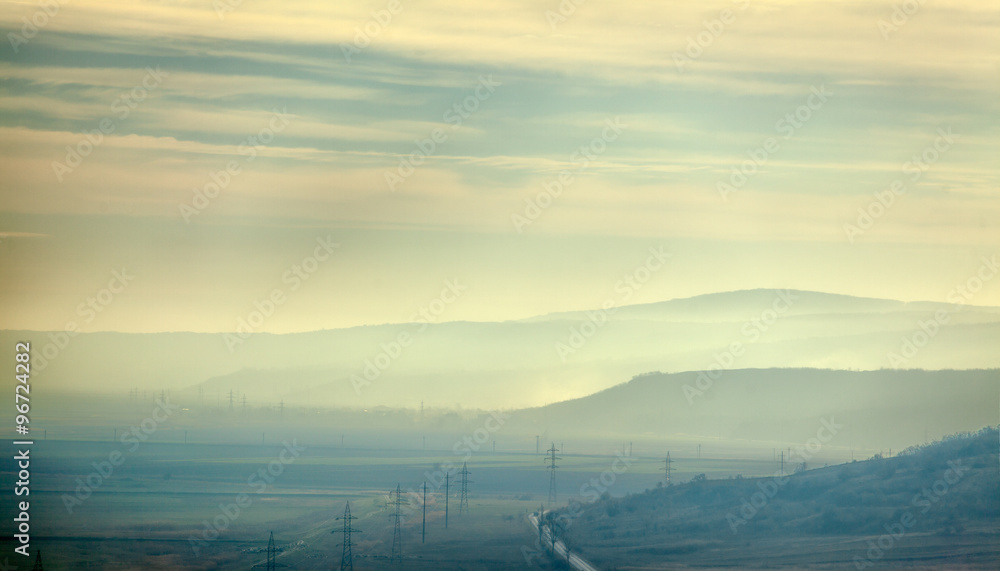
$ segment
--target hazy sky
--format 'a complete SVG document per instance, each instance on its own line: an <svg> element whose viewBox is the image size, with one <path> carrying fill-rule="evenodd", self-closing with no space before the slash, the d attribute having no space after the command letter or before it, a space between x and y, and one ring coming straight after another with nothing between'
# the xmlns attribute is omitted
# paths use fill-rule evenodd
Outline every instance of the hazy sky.
<svg viewBox="0 0 1000 571"><path fill-rule="evenodd" d="M87 331L231 330L276 288L285 300L258 330L282 332L408 320L455 279L466 288L436 319L514 319L547 312L759 287L786 287L900 299L941 301L1000 250L1000 72L998 11L980 2L925 3L909 16L887 2L674 2L638 3L550 1L445 2L109 1L67 2L49 15L33 2L3 2L0 21L0 306L6 328L52 329L74 319ZM615 284L648 262L650 247L673 255L626 301ZM1000 306L1000 284L989 282L972 303ZM124 268L127 285L111 284L119 293L97 297ZM869 209L874 219L859 221L859 209Z"/></svg>

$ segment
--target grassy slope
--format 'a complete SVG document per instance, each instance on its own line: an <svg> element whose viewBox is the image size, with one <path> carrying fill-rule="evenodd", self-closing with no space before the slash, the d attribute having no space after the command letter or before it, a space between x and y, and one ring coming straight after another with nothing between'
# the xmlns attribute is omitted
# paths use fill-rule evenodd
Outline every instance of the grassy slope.
<svg viewBox="0 0 1000 571"><path fill-rule="evenodd" d="M788 477L775 493L771 484L783 481L775 478L709 481L672 486L622 498L609 498L585 507L576 518L569 519L568 536L592 561L605 568L643 565L652 568L739 566L801 568L854 567L855 558L868 559L868 540L877 541L890 525L911 522L902 537L892 540L888 550L871 552L881 566L953 565L957 568L995 568L1000 561L1000 479L997 429L986 429L976 434L956 437L892 458L870 460L809 471ZM764 498L761 485L774 493L756 512L742 503ZM949 470L949 460L970 469L960 476Z"/></svg>

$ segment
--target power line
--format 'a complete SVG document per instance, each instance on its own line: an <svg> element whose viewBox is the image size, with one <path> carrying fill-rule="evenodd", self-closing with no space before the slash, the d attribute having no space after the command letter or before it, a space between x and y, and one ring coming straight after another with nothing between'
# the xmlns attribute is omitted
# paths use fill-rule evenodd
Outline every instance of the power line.
<svg viewBox="0 0 1000 571"><path fill-rule="evenodd" d="M268 571L276 571L277 568L282 567L287 567L287 565L277 563L276 558L278 550L274 541L273 532L271 530L266 550L266 564L254 564L250 569L257 569L264 568Z"/></svg>
<svg viewBox="0 0 1000 571"><path fill-rule="evenodd" d="M341 566L341 571L353 571L352 539L351 537L352 533L357 533L361 531L353 527L351 521L358 518L351 515L349 503L347 501L343 516L336 518L336 520L343 520L343 530L334 530L330 533L336 533L340 532L344 534L343 547Z"/></svg>
<svg viewBox="0 0 1000 571"><path fill-rule="evenodd" d="M555 504L557 500L556 481L555 471L558 467L555 461L562 458L555 455L557 451L553 442L550 449L546 451L550 454L544 461L550 463L547 467L550 471L550 483L549 487L548 500L550 504Z"/></svg>
<svg viewBox="0 0 1000 571"><path fill-rule="evenodd" d="M469 509L468 502L468 484L473 482L467 479L470 473L467 468L467 463L463 463L463 468L460 473L461 477L461 490L459 512L460 515Z"/></svg>
<svg viewBox="0 0 1000 571"><path fill-rule="evenodd" d="M267 571L276 571L276 550L273 535L273 530L270 533L267 549Z"/></svg>
<svg viewBox="0 0 1000 571"><path fill-rule="evenodd" d="M398 483L395 492L395 499L390 500L390 505L394 505L394 528L392 548L390 558L390 562L396 562L401 564L403 556L402 552L401 529L401 513L400 509L402 504L400 487ZM394 494L391 491L390 497Z"/></svg>

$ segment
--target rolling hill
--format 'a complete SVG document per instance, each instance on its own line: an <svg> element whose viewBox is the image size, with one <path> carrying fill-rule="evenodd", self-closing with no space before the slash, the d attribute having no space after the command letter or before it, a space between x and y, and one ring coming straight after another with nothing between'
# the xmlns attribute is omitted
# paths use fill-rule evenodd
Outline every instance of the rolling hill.
<svg viewBox="0 0 1000 571"><path fill-rule="evenodd" d="M987 427L973 434L960 434L930 445L913 448L893 458L882 457L789 475L779 473L767 478L740 478L724 480L694 480L684 484L661 487L631 496L582 502L546 515L551 525L588 559L606 569L767 568L823 569L836 568L902 568L995 569L1000 561L1000 478L997 428Z"/></svg>
<svg viewBox="0 0 1000 571"><path fill-rule="evenodd" d="M252 332L245 340L232 334L184 333L129 334L109 332L82 333L72 337L48 332L2 331L3 351L10 351L16 339L35 342L35 370L41 391L49 389L127 392L130 388L184 390L215 399L233 389L255 404L279 401L330 406L413 406L422 401L434 406L505 407L533 406L588 395L647 371L793 367L874 370L889 367L936 369L974 369L1000 366L1000 308L964 306L927 302L908 303L802 291L750 290L602 310L553 314L516 322L476 323L391 324L279 335ZM725 355L739 342L739 354ZM907 352L906 344L915 342L915 351ZM920 323L934 331L928 337ZM894 361L890 354L906 355Z"/></svg>

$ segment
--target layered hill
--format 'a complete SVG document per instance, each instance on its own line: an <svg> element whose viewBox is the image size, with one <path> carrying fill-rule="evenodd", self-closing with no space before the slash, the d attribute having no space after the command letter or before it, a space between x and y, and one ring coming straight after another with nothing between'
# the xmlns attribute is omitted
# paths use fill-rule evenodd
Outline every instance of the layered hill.
<svg viewBox="0 0 1000 571"><path fill-rule="evenodd" d="M755 290L714 294L650 304L547 315L517 322L394 324L279 335L256 332L245 335L172 332L152 334L88 333L68 337L45 332L3 331L3 351L11 351L15 340L34 340L38 388L125 392L134 387L152 390L188 390L211 400L232 391L246 395L251 404L278 402L332 406L415 406L422 401L436 406L497 407L532 406L591 394L648 371L791 367L876 370L882 368L968 369L1000 366L1000 308L964 306L927 302L908 303L801 291Z"/></svg>
<svg viewBox="0 0 1000 571"><path fill-rule="evenodd" d="M769 448L775 443L801 444L815 436L825 420L844 426L830 440L826 448L844 451L863 449L895 446L897 450L914 443L1000 422L1000 369L960 371L953 370L933 371L909 370L846 371L821 369L742 369L714 372L716 379L704 372L649 373L590 396L514 412L514 425L520 430L547 435L558 441L561 435L626 440L637 438L666 439L688 449L688 443L701 442L716 450L726 446Z"/></svg>

